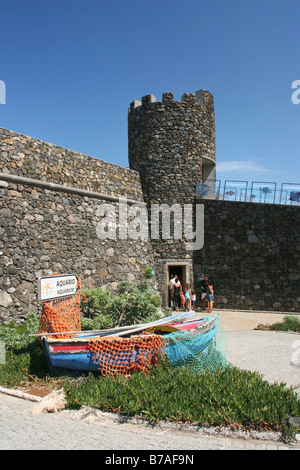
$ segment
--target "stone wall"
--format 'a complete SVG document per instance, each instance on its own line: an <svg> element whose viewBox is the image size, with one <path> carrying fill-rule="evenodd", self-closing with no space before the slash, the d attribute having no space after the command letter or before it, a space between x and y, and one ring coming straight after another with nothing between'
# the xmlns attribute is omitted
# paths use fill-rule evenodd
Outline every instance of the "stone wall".
<svg viewBox="0 0 300 470"><path fill-rule="evenodd" d="M205 205L205 215L204 248L194 254L194 275L195 283L200 299L199 278L202 273L208 273L214 282L216 294L215 299L215 308L251 309L255 310L300 311L300 212L299 207L252 203L209 200L198 200Z"/></svg>
<svg viewBox="0 0 300 470"><path fill-rule="evenodd" d="M130 199L142 201L143 197L139 174L135 171L125 168L70 150L21 134L0 128L0 172L63 185L90 191L116 196L126 196Z"/></svg>
<svg viewBox="0 0 300 470"><path fill-rule="evenodd" d="M137 240L100 240L97 233L97 227L100 220L96 209L106 201L98 198L40 188L29 184L15 184L2 180L0 186L0 322L6 322L13 318L19 322L28 312L39 313L40 307L37 298L38 277L45 275L50 271L60 273L76 273L81 279L83 288L101 286L112 290L116 289L117 283L123 279L137 283L144 281L143 272L147 266L153 266L152 250L150 243Z"/></svg>
<svg viewBox="0 0 300 470"><path fill-rule="evenodd" d="M153 266L152 250L149 242L110 240L99 240L96 229L100 219L97 215L97 209L102 203L117 204L118 197L127 198L128 202L143 201L143 196L139 174L135 171L115 165L11 131L0 128L0 208L0 322L24 318L28 312L37 312L40 308L37 299L37 285L38 277L50 271L61 273L75 273L81 278L83 287L94 287L101 286L114 290L118 282L124 279L138 283L143 280L143 271L148 265ZM13 177L19 178L15 184Z"/></svg>
<svg viewBox="0 0 300 470"><path fill-rule="evenodd" d="M187 281L194 285L200 298L199 283L201 274L207 272L214 281L216 294L215 309L222 308L289 311L299 312L300 272L299 207L264 204L195 199L195 184L201 182L203 166L208 159L214 162L214 126L213 99L207 91L197 95L186 95L181 103L174 102L172 94L164 94L162 103L154 103L152 96L144 97L141 104L134 102L129 110L129 141L131 169L127 169L13 132L0 128L0 322L6 322L13 318L19 322L29 312L38 312L40 308L37 298L37 279L49 271L78 274L84 287L102 286L113 290L121 279L141 283L144 269L149 265L155 268L156 276L153 282L166 303L169 267L182 266ZM100 219L96 210L106 201L117 206L119 197L127 198L129 205L135 202L162 203L172 204L199 203L205 206L204 247L197 251L186 251L184 239L176 240L171 229L171 238L167 240L100 239L96 230ZM193 130L193 121L199 122Z"/></svg>

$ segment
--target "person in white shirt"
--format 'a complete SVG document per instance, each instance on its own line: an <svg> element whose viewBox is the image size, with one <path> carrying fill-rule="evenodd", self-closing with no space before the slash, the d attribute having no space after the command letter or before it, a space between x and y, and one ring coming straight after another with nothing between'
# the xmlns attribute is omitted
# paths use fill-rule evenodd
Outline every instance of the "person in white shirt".
<svg viewBox="0 0 300 470"><path fill-rule="evenodd" d="M171 279L169 282L169 306L173 308L174 310L174 300L173 291L173 287L175 283L175 276L173 275L172 274Z"/></svg>

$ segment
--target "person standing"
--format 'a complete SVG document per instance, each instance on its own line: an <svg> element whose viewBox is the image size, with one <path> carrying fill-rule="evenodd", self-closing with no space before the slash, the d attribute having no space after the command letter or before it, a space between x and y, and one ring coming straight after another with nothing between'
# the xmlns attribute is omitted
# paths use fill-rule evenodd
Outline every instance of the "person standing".
<svg viewBox="0 0 300 470"><path fill-rule="evenodd" d="M204 311L205 309L206 311L206 305L207 287L208 277L205 273L203 276L203 278L200 284L201 290L201 299L203 303L202 307Z"/></svg>
<svg viewBox="0 0 300 470"><path fill-rule="evenodd" d="M185 293L185 306L187 311L190 311L191 309L191 289L189 284L186 284Z"/></svg>
<svg viewBox="0 0 300 470"><path fill-rule="evenodd" d="M206 299L208 307L207 312L210 313L212 312L213 307L214 295L214 291L212 281L208 280L207 285L207 294Z"/></svg>
<svg viewBox="0 0 300 470"><path fill-rule="evenodd" d="M169 282L169 307L173 308L174 310L174 302L173 291L173 287L175 283L175 276L173 275L171 275L171 278Z"/></svg>
<svg viewBox="0 0 300 470"><path fill-rule="evenodd" d="M174 306L177 312L178 311L181 304L181 300L182 290L181 284L178 278L178 276L175 276L175 282L173 286L173 290Z"/></svg>
<svg viewBox="0 0 300 470"><path fill-rule="evenodd" d="M193 290L191 291L192 295L192 300L191 304L192 302L192 307L190 308L195 309L196 307L196 294L195 290Z"/></svg>

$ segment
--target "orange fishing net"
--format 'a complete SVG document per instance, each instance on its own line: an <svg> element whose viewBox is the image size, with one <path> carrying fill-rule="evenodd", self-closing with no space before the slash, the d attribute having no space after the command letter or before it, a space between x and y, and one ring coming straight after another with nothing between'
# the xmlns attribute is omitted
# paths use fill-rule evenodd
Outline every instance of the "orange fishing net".
<svg viewBox="0 0 300 470"><path fill-rule="evenodd" d="M39 333L47 333L70 332L79 331L81 330L80 307L81 292L80 294L81 281L78 277L77 287L78 289L75 295L71 297L65 298L50 302L44 302L42 308L42 313L39 326ZM58 335L57 338L69 338L74 335ZM55 338L54 334L52 338Z"/></svg>
<svg viewBox="0 0 300 470"><path fill-rule="evenodd" d="M106 376L110 375L115 376L116 374L129 375L134 372L144 371L146 374L151 363L157 365L159 357L164 357L164 340L161 336L145 332L140 335L134 336L128 338L116 337L107 337L94 339L89 342L89 348L94 354L94 360L98 365L99 370Z"/></svg>

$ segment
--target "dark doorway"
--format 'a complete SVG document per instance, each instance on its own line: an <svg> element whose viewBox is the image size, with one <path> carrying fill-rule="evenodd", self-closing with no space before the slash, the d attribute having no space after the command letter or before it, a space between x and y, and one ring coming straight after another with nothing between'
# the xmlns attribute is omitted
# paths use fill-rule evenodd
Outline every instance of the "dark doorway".
<svg viewBox="0 0 300 470"><path fill-rule="evenodd" d="M177 275L180 282L181 283L183 292L184 292L185 288L186 280L186 265L169 265L168 268L168 283L169 283L171 279ZM170 290L169 289L169 294L168 305L172 307L171 303L171 301L172 303Z"/></svg>

